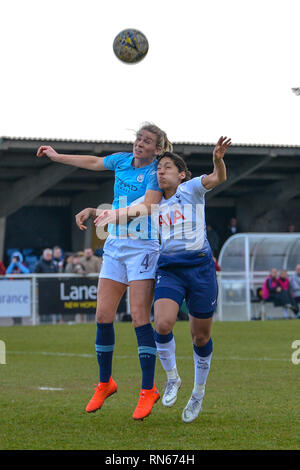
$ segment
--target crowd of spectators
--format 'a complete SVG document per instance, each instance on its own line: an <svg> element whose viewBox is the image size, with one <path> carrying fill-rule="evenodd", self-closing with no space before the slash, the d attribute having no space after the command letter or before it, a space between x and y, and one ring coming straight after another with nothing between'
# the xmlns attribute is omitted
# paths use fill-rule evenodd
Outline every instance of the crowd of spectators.
<svg viewBox="0 0 300 470"><path fill-rule="evenodd" d="M97 250L96 254L91 248L87 248L82 251L76 252L64 252L60 246L55 246L52 248L46 247L41 254L33 250L9 250L8 256L9 260L5 265L0 259L0 275L9 274L47 273L59 273L82 274L99 273L102 265L102 257L98 254L103 250ZM217 271L220 271L221 269L218 263L218 258L221 247L223 241L222 237L214 227L208 223L207 226L207 237L211 247ZM239 231L238 223L236 218L231 218L226 229L226 239L230 236Z"/></svg>
<svg viewBox="0 0 300 470"><path fill-rule="evenodd" d="M261 297L264 302L272 302L275 307L283 307L284 318L289 318L288 310L291 310L297 318L300 318L299 310L300 308L300 263L295 267L295 271L289 279L286 269L280 270L279 275L276 268L271 269L269 276L264 281L261 292Z"/></svg>
<svg viewBox="0 0 300 470"><path fill-rule="evenodd" d="M64 272L71 273L84 274L88 274L97 272L99 273L101 268L102 262L102 257L96 256L91 248L86 248L83 252L73 253L68 253L65 259L64 268Z"/></svg>
<svg viewBox="0 0 300 470"><path fill-rule="evenodd" d="M97 250L95 254L92 248L87 248L82 251L76 252L63 251L61 247L55 246L52 248L45 248L41 254L32 250L10 250L8 255L9 261L4 264L0 259L0 276L11 274L19 274L40 273L49 274L61 273L87 275L93 273L99 274L102 263L102 256L103 250ZM285 318L290 318L289 311L293 312L296 317L300 319L300 263L295 267L295 271L289 278L286 270L283 269L278 272L276 268L271 269L269 276L265 280L262 287L256 290L256 298L262 305L266 302L272 302L275 307L281 307ZM242 232L238 219L235 217L231 217L224 231L219 232L209 221L206 226L207 238L212 250L215 267L217 272L221 271L221 267L218 262L219 254L223 244L229 237ZM286 233L294 233L296 230L295 224L291 223L286 228ZM187 319L187 314L184 310L180 310L178 317L179 319ZM62 316L55 315L62 323ZM179 318L181 313L183 318Z"/></svg>
<svg viewBox="0 0 300 470"><path fill-rule="evenodd" d="M45 248L39 258L36 256L31 254L28 258L28 263L24 257L22 252L18 250L12 252L10 256L10 260L7 268L1 260L0 263L0 275L11 274L46 273L44 274L59 273L75 273L85 275L92 273L99 273L102 265L102 257L95 254L91 248L87 248L82 251L73 253L69 252L63 253L63 251L58 245L53 248Z"/></svg>
<svg viewBox="0 0 300 470"><path fill-rule="evenodd" d="M20 250L16 250L11 253L9 265L6 268L4 264L0 259L0 275L9 274L26 274L31 272L38 273L65 273L86 275L92 273L100 273L102 262L102 258L99 253L95 254L92 248L87 248L82 251L76 252L65 252L58 246L54 246L53 249L48 248L44 249L39 259L35 256L24 257ZM274 303L274 306L282 306L287 317L287 309L292 309L295 315L299 315L300 307L300 264L295 267L295 272L289 279L285 270L281 270L278 275L276 268L272 269L261 290L261 296L262 300ZM206 229L207 233L207 237L211 247L216 268L216 271L221 271L218 260L222 242L227 240L231 236L241 232L241 229L237 217L230 218L226 229L225 240L211 224L207 223ZM295 232L295 225L291 222L286 229L290 233ZM26 259L30 260L30 263L26 263Z"/></svg>

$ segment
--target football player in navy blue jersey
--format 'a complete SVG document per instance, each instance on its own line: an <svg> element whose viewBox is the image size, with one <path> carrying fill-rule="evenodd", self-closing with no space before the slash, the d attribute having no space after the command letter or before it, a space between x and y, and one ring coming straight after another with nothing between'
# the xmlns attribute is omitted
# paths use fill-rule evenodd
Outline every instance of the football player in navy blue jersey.
<svg viewBox="0 0 300 470"><path fill-rule="evenodd" d="M226 169L223 157L232 140L221 136L213 152L213 173L192 178L184 160L176 154L168 152L158 158L157 174L159 185L163 192L163 197L159 204L159 223L161 243L156 279L154 301L155 335L156 344L161 363L167 375L168 380L162 402L166 406L173 406L177 399L177 393L181 385L181 380L177 370L175 352L176 346L172 330L175 324L180 306L185 298L189 311L189 319L193 346L194 366L194 387L190 398L182 414L182 421L191 422L196 418L201 410L207 377L209 372L213 348L213 343L210 335L213 315L216 308L218 290L214 260L206 235L205 214L205 193L226 180Z"/></svg>

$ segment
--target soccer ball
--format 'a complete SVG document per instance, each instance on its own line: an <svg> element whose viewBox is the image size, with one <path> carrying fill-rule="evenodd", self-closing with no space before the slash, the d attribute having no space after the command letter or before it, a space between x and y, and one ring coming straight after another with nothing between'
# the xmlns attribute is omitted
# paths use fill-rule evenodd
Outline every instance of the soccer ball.
<svg viewBox="0 0 300 470"><path fill-rule="evenodd" d="M135 29L125 29L118 34L115 38L113 44L113 49L116 56L123 62L130 64L136 63L141 61L146 55L148 51L149 46L148 41L145 35L141 32Z"/></svg>

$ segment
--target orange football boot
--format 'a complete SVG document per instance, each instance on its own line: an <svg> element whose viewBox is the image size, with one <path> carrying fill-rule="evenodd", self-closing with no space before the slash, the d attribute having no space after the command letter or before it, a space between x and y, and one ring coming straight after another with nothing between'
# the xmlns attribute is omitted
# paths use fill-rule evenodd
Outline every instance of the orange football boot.
<svg viewBox="0 0 300 470"><path fill-rule="evenodd" d="M99 383L95 389L96 390L93 396L89 402L86 408L86 412L94 412L101 408L106 398L107 398L117 392L117 385L115 381L110 376L109 382L99 382Z"/></svg>
<svg viewBox="0 0 300 470"><path fill-rule="evenodd" d="M140 397L136 408L132 416L134 420L142 420L150 414L155 403L159 400L160 396L158 391L156 387L155 388L155 384L151 390L142 389L140 393Z"/></svg>

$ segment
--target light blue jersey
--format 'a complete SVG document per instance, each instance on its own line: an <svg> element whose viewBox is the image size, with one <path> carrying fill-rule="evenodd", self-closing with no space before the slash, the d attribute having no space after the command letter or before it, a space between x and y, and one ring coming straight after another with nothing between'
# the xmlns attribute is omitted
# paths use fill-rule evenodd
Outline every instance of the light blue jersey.
<svg viewBox="0 0 300 470"><path fill-rule="evenodd" d="M145 216L133 219L125 225L121 225L109 224L108 230L110 234L104 245L103 261L99 277L116 281L127 285L132 281L150 279L154 279L159 251L159 247L158 232L156 224L152 222L151 217ZM115 171L115 179L113 208L116 209L133 205L143 201L147 190L152 190L161 191L158 184L156 175L157 169L157 160L149 165L141 168L135 168L132 163L134 157L132 153L119 153L105 157L103 163L107 169Z"/></svg>
<svg viewBox="0 0 300 470"><path fill-rule="evenodd" d="M103 163L106 168L115 172L114 196L113 205L113 210L131 205L135 205L143 200L147 190L152 190L161 191L157 181L157 161L155 160L149 165L139 168L134 167L132 164L134 158L133 153L119 153L106 156ZM158 234L155 224L151 222L151 217L145 216L133 219L126 225L121 225L109 224L108 228L108 232L112 235L124 238L128 235L134 238L151 239L158 239Z"/></svg>
<svg viewBox="0 0 300 470"><path fill-rule="evenodd" d="M200 263L206 258L211 257L211 249L206 234L205 211L205 195L208 190L202 185L203 175L192 179L179 185L175 194L170 199L162 199L159 205L159 227L161 243L159 266L171 264L184 264L191 265Z"/></svg>

